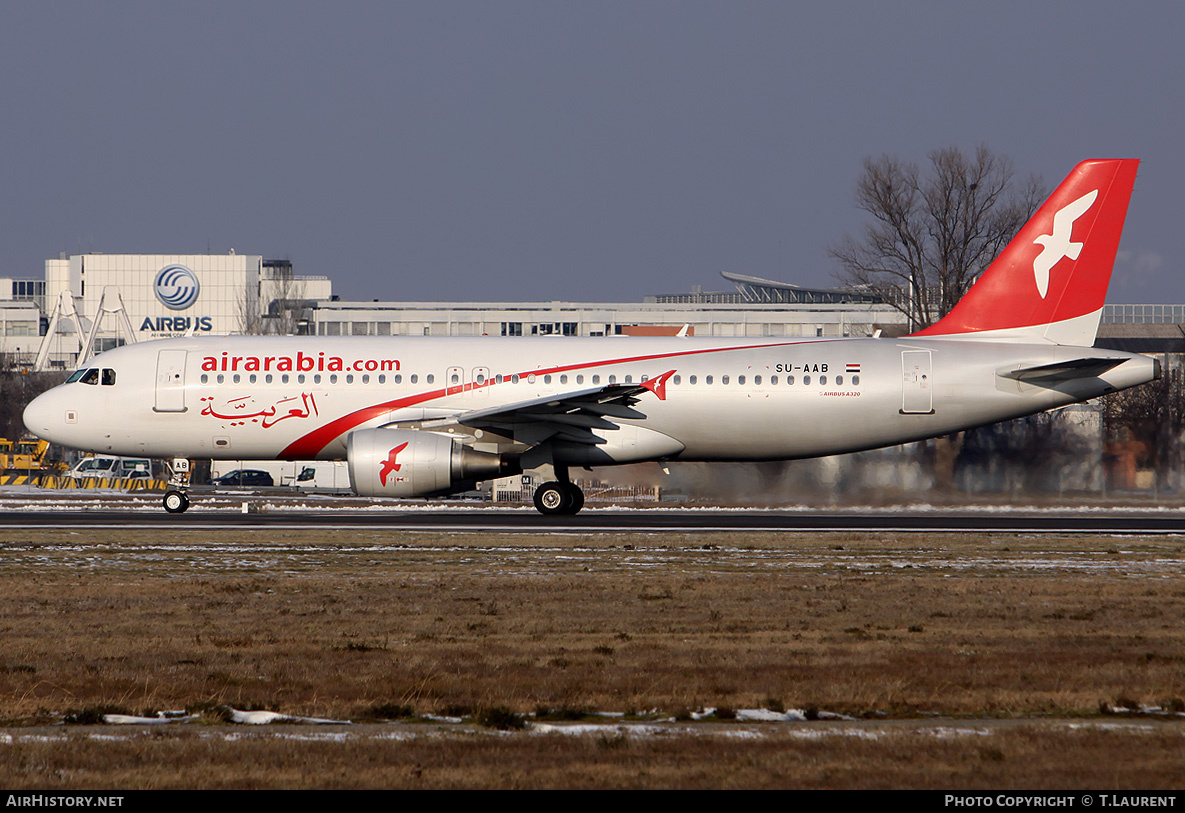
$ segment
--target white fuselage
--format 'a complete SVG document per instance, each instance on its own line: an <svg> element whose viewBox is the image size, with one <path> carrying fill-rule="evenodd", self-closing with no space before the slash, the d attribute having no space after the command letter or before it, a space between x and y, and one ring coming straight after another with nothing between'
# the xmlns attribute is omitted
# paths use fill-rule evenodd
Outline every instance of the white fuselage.
<svg viewBox="0 0 1185 813"><path fill-rule="evenodd" d="M634 408L646 417L616 420L619 426L638 429L607 445L607 464L652 459L734 461L802 458L886 446L1043 411L1149 381L1155 376L1155 361L1139 355L1088 348L943 338L769 340L666 338L227 337L161 340L122 347L97 356L85 367L110 372L114 383L73 381L37 397L25 413L27 427L39 436L75 448L128 456L233 459L344 459L350 431L390 425L432 429L461 414L607 385L655 379L670 371L663 395L643 392ZM1086 357L1116 360L1116 366L1098 375L1039 386L1002 375L1009 371ZM465 441L505 452L516 444L478 431Z"/></svg>

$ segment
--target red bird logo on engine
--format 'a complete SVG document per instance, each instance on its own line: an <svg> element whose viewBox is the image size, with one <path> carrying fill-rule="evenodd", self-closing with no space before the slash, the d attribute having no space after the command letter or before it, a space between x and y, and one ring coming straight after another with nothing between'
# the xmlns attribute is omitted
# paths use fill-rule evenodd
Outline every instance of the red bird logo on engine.
<svg viewBox="0 0 1185 813"><path fill-rule="evenodd" d="M406 442L391 449L387 460L383 462L379 472L382 485L385 487L387 483L387 478L390 473L397 472L401 469L401 464L396 462L397 456L407 447L408 443Z"/></svg>

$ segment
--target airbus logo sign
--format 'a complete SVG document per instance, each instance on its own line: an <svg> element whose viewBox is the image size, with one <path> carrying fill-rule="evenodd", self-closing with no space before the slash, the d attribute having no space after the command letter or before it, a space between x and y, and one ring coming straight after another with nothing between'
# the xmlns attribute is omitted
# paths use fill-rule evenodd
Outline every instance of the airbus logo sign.
<svg viewBox="0 0 1185 813"><path fill-rule="evenodd" d="M155 278L154 291L158 300L168 308L174 310L185 310L195 303L200 291L200 285L193 271L182 265L176 264L163 267Z"/></svg>

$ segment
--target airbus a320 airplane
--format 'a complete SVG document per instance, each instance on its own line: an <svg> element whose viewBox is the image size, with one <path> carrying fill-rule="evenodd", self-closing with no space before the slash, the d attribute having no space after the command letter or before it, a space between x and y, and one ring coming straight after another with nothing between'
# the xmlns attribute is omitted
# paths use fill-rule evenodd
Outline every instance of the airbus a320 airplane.
<svg viewBox="0 0 1185 813"><path fill-rule="evenodd" d="M575 514L584 504L583 492L569 480L569 467L598 467L649 461L769 461L828 455L900 444L1060 407L1159 378L1158 362L1140 355L1092 348L1138 165L1137 160L1093 160L1078 165L947 316L931 327L899 339L720 340L685 337L645 338L228 337L171 339L127 345L102 354L30 404L23 416L30 431L54 443L116 455L174 458L174 470L188 472L188 458L347 460L353 489L363 496L417 497L461 492L481 481L551 464L558 478L537 488L534 503L543 514ZM173 480L163 505L174 514L188 508L187 474Z"/></svg>

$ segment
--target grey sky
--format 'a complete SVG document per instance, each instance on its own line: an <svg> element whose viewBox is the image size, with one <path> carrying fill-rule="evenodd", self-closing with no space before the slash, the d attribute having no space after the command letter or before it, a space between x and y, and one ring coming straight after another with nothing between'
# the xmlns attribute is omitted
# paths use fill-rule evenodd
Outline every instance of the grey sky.
<svg viewBox="0 0 1185 813"><path fill-rule="evenodd" d="M1018 174L1039 173L1051 187L1084 157L1139 157L1143 162L1111 291L1111 302L1185 302L1185 280L1175 246L1182 228L1185 113L1185 5L1169 3L691 2L22 2L0 1L0 219L0 276L41 277L43 261L61 252L182 253L229 250L291 258L298 273L331 275L342 298L438 300L545 299L635 301L647 293L726 289L720 269L811 285L835 284L827 246L865 222L853 205L853 187L864 157L887 152L921 162L934 147L986 145L1013 158Z"/></svg>

